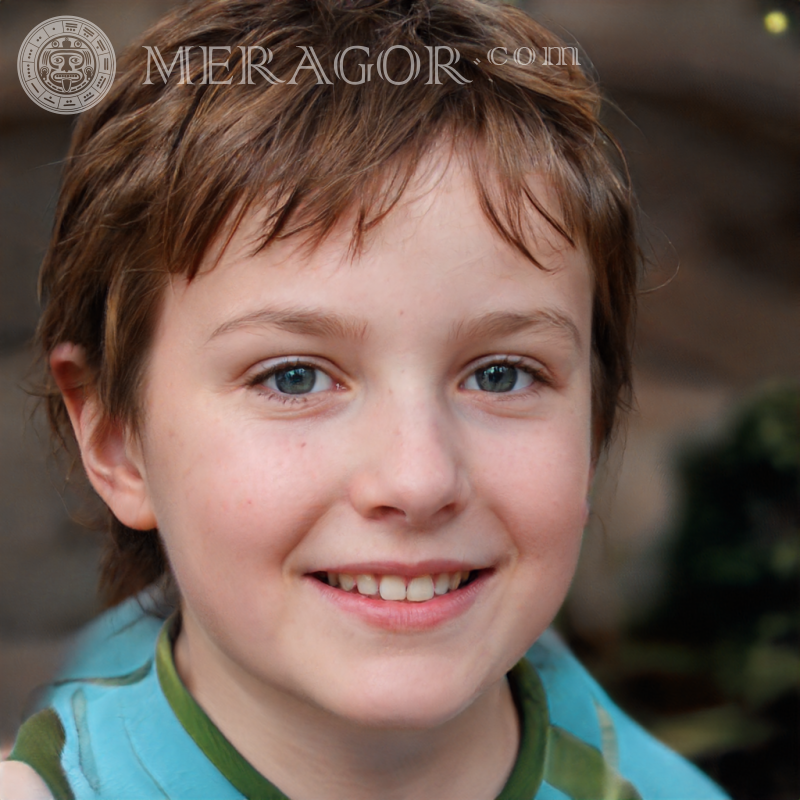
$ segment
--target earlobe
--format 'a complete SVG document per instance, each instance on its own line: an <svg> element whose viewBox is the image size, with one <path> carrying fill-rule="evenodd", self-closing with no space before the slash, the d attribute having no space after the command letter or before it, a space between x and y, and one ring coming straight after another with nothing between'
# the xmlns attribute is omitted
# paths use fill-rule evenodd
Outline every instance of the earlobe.
<svg viewBox="0 0 800 800"><path fill-rule="evenodd" d="M137 440L122 424L106 418L99 405L83 348L71 343L61 343L50 354L50 370L61 393L70 418L86 473L92 485L117 519L129 528L140 530L149 530L157 527L148 492L141 449Z"/></svg>

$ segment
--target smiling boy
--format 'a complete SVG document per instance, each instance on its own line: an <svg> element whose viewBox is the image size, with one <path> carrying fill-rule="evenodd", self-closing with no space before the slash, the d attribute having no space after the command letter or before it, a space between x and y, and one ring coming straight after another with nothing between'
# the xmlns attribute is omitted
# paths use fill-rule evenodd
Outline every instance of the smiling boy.
<svg viewBox="0 0 800 800"><path fill-rule="evenodd" d="M88 478L114 516L103 580L113 602L131 598L92 624L79 655L40 712L25 724L0 778L3 797L389 799L722 798L707 779L645 734L617 709L547 629L564 599L576 565L594 467L630 381L630 343L637 261L631 193L597 117L597 88L576 68L475 64L492 46L555 46L556 39L515 9L481 2L240 2L192 4L176 11L142 40L168 54L187 44L269 47L278 76L300 46L312 46L324 68L348 47L459 48L466 81L319 85L312 76L261 85L143 84L140 51L128 51L107 101L83 116L76 131L42 280L46 304L40 334L55 385L49 407L55 424L74 433ZM180 609L163 623L146 587L168 572L178 589Z"/></svg>

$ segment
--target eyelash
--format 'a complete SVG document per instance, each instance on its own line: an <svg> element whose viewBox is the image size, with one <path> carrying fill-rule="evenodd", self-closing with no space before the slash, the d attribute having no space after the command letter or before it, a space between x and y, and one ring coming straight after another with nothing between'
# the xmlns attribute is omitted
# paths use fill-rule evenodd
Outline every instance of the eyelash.
<svg viewBox="0 0 800 800"><path fill-rule="evenodd" d="M494 366L509 366L526 373L534 379L531 386L520 390L509 392L478 392L482 394L493 394L497 399L508 400L529 394L552 384L544 369L535 367L527 363L520 357L505 356L489 360L473 369L459 385L460 389L467 380L481 370ZM264 386L265 382L275 374L300 367L316 370L328 374L323 368L313 363L298 359L281 362L259 372L247 381L247 387L261 389L260 393L271 400L285 404L301 404L309 402L309 394L320 394L324 392L312 392L294 395L275 391ZM341 388L341 384L329 375L336 388Z"/></svg>
<svg viewBox="0 0 800 800"><path fill-rule="evenodd" d="M311 369L328 374L321 366L299 359L281 361L259 372L247 381L248 387L260 390L260 394L274 401L286 404L301 404L309 402L309 394L320 394L323 392L315 392L294 395L280 392L268 388L264 385L269 378L278 373L301 367ZM333 378L329 376L335 388L340 388L341 384Z"/></svg>
<svg viewBox="0 0 800 800"><path fill-rule="evenodd" d="M534 393L544 387L552 386L552 381L543 368L534 366L521 357L515 356L506 356L497 358L493 358L475 367L461 384L462 385L471 377L481 370L485 370L493 366L508 366L532 376L533 382L530 386L520 390L508 392L480 392L481 394L494 395L497 400L511 400Z"/></svg>

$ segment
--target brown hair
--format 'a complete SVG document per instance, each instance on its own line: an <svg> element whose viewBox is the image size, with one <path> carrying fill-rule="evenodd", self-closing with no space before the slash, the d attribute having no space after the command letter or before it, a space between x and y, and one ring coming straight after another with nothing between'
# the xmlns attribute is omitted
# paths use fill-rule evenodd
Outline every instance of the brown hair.
<svg viewBox="0 0 800 800"><path fill-rule="evenodd" d="M135 427L141 418L139 387L163 289L172 274L194 277L211 244L255 208L267 208L261 245L299 233L318 243L342 218L354 219L353 246L394 207L427 150L448 137L468 155L483 210L500 235L536 263L527 246L526 223L533 206L571 243L584 244L594 269L593 342L593 407L595 456L610 436L619 404L627 399L631 378L631 344L639 254L634 233L634 206L623 158L599 121L600 95L595 82L577 66L541 64L544 48L563 45L554 35L511 6L477 0L224 0L179 6L121 55L113 88L103 102L80 115L66 164L51 243L42 268L40 286L43 308L38 337L45 357L62 341L84 347L95 394L108 419ZM157 531L132 531L113 518L100 582L110 603L118 602L162 575L168 568ZM217 70L213 80L231 80L228 85L211 84L199 60L188 58L191 83L183 82L177 68L163 81L153 67L151 83L146 83L147 47L157 48L167 64L187 44L199 55L204 47L230 46L229 74ZM405 46L382 59L382 74L358 86L338 78L335 57L353 44L370 49L357 57L376 66L379 57L395 45ZM285 82L273 83L254 70L252 84L241 82L241 62L247 47L267 47L275 56L267 68ZM527 179L534 170L548 175L560 204L558 218L548 214L532 193ZM461 57L455 67L462 80L442 72L440 82L430 81L428 67L437 47L456 48ZM46 400L52 426L64 440L73 436L61 396L51 381ZM312 50L329 84L313 69L297 70L306 48ZM515 65L512 54L520 47L532 48L538 59L528 66ZM426 65L416 79L408 80L410 50ZM507 64L494 64L486 56L493 47L506 47Z"/></svg>

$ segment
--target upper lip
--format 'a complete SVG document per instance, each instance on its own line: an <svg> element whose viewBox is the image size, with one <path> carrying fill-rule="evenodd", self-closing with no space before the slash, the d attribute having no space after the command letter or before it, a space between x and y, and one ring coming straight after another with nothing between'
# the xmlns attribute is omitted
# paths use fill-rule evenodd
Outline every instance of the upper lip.
<svg viewBox="0 0 800 800"><path fill-rule="evenodd" d="M410 578L423 575L432 575L445 573L468 572L485 568L474 563L448 559L436 559L416 562L412 564L392 561L368 561L329 566L311 571L309 575L315 572L324 572L341 573L354 575L365 574L391 575Z"/></svg>

